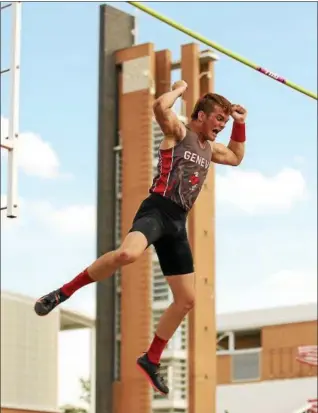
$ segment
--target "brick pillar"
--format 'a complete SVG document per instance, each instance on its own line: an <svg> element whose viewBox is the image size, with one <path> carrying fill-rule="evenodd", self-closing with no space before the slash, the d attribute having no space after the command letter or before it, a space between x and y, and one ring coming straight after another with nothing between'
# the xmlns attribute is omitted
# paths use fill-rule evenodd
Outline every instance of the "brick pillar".
<svg viewBox="0 0 318 413"><path fill-rule="evenodd" d="M156 65L156 98L163 94L169 91L171 86L171 54L170 50L163 50L155 53Z"/></svg>
<svg viewBox="0 0 318 413"><path fill-rule="evenodd" d="M212 61L208 61L208 62L200 64L200 96L201 96L206 93L210 93L214 91L214 80L215 76L214 71L214 62Z"/></svg>
<svg viewBox="0 0 318 413"><path fill-rule="evenodd" d="M145 44L119 51L116 55L116 63L122 65L120 92L119 125L123 149L122 156L122 175L123 179L122 192L122 232L124 237L131 227L132 220L142 200L147 196L152 177L152 106L154 97L151 90L155 73L155 56L152 44ZM137 262L122 269L121 330L121 367L120 390L120 413L134 412L147 413L151 412L151 394L149 385L136 367L136 358L149 347L151 328L151 279L150 275L152 270L151 251L147 250Z"/></svg>
<svg viewBox="0 0 318 413"><path fill-rule="evenodd" d="M201 193L189 217L189 236L195 263L196 279L196 304L189 316L189 348L188 352L189 374L189 413L210 413L215 411L216 355L216 347L215 338L216 334L215 315L214 288L215 265L214 246L214 174L211 168ZM189 119L194 105L200 94L207 92L211 87L211 83L202 77L199 80L200 67L198 46L194 44L190 44L182 46L182 60L181 65L182 77L188 84L188 89L185 95L186 109L186 114Z"/></svg>

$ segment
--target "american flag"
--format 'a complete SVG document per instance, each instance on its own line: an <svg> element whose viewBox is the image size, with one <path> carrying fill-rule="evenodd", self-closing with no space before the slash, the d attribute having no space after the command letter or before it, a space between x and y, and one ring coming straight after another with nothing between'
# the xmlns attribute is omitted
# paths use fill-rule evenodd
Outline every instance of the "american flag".
<svg viewBox="0 0 318 413"><path fill-rule="evenodd" d="M310 399L312 400L308 400L309 405L310 403L310 408L307 410L311 413L318 413L318 399Z"/></svg>
<svg viewBox="0 0 318 413"><path fill-rule="evenodd" d="M301 363L306 364L312 366L317 366L318 364L318 346L310 345L312 346L302 346L298 348L298 355L297 360ZM310 413L318 413L318 399L309 399L308 402L310 406L307 411Z"/></svg>
<svg viewBox="0 0 318 413"><path fill-rule="evenodd" d="M312 346L302 346L298 348L298 355L297 359L299 362L313 366L317 366L318 364L318 347L314 345L310 345Z"/></svg>

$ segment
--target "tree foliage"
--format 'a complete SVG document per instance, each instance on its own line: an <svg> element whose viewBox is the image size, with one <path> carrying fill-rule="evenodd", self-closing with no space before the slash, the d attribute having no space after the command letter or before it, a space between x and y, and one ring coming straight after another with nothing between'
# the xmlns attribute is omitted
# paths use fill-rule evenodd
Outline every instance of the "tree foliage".
<svg viewBox="0 0 318 413"><path fill-rule="evenodd" d="M82 378L80 378L81 392L80 400L81 399L88 406L86 407L79 407L68 405L62 406L61 408L61 412L64 413L88 413L88 409L91 401L91 385L90 380Z"/></svg>
<svg viewBox="0 0 318 413"><path fill-rule="evenodd" d="M81 378L80 381L81 386L82 390L81 400L83 400L86 404L90 405L91 401L91 384L90 380Z"/></svg>

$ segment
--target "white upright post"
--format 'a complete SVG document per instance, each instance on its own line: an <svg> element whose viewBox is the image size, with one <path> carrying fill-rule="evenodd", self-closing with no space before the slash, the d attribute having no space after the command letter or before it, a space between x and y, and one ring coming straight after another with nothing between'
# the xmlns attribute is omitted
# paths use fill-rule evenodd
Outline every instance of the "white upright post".
<svg viewBox="0 0 318 413"><path fill-rule="evenodd" d="M9 145L8 152L8 172L7 217L12 218L16 218L18 214L18 205L17 182L18 175L17 158L17 146L19 130L19 117L20 95L20 62L21 40L21 2L14 2L12 5L13 9L12 16L12 36L11 59L11 85L10 100L9 132L8 141Z"/></svg>

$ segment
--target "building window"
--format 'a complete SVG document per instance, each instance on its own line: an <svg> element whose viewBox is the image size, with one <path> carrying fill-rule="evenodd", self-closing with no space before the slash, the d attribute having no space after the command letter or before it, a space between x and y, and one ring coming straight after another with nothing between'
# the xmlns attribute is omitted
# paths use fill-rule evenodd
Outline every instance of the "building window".
<svg viewBox="0 0 318 413"><path fill-rule="evenodd" d="M261 352L262 344L261 329L252 329L254 330L235 331L223 332L218 334L217 341L217 350L218 354L227 354L231 356L232 370L232 381L234 382L259 380L261 375Z"/></svg>
<svg viewBox="0 0 318 413"><path fill-rule="evenodd" d="M153 302L157 302L172 301L171 298L171 293L168 285L162 273L160 265L158 260L156 256L153 256L152 265L152 274L153 272L152 281L152 296Z"/></svg>
<svg viewBox="0 0 318 413"><path fill-rule="evenodd" d="M222 352L229 352L231 353L240 350L260 349L262 346L261 329L257 330L251 330L223 332L218 334L217 339L217 351L221 353Z"/></svg>
<svg viewBox="0 0 318 413"><path fill-rule="evenodd" d="M261 354L260 350L253 350L251 351L239 352L232 354L232 382L239 381L252 381L260 379Z"/></svg>
<svg viewBox="0 0 318 413"><path fill-rule="evenodd" d="M230 352L228 351L234 350L234 336L232 332L224 332L217 334L217 351L221 353L222 352Z"/></svg>
<svg viewBox="0 0 318 413"><path fill-rule="evenodd" d="M234 349L237 350L254 349L261 348L262 346L261 334L261 330L249 330L245 331L236 331L234 334Z"/></svg>
<svg viewBox="0 0 318 413"><path fill-rule="evenodd" d="M182 338L182 331L180 326L176 331L174 335L170 341L169 344L168 348L172 350L182 350L182 346L183 342Z"/></svg>

